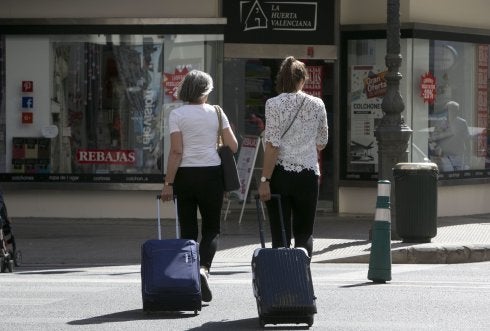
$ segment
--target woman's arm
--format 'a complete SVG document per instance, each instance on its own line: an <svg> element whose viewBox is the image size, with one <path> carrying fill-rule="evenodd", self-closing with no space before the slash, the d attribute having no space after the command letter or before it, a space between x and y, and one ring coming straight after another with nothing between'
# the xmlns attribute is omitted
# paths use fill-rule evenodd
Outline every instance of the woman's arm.
<svg viewBox="0 0 490 331"><path fill-rule="evenodd" d="M170 148L168 156L167 168L164 185L162 191L162 201L169 201L173 199L173 185L176 173L180 165L182 158L183 145L182 138L182 133L180 131L171 133L170 138Z"/></svg>
<svg viewBox="0 0 490 331"><path fill-rule="evenodd" d="M269 179L271 178L279 153L279 147L275 147L268 141L265 146L264 157L262 172L262 177ZM269 181L261 182L258 191L262 201L267 201L271 199L270 185Z"/></svg>
<svg viewBox="0 0 490 331"><path fill-rule="evenodd" d="M238 150L238 143L236 138L231 127L227 127L229 128L225 128L222 130L223 140L223 144L230 147L230 148L235 154Z"/></svg>

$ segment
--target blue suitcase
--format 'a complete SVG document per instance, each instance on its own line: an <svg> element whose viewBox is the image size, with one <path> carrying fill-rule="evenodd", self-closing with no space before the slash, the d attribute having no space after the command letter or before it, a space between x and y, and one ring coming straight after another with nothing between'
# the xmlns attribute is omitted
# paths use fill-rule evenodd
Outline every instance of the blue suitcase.
<svg viewBox="0 0 490 331"><path fill-rule="evenodd" d="M161 240L160 205L160 196L157 196L157 208L158 240L148 240L142 245L141 254L141 274L143 309L146 312L157 311L193 311L197 315L202 306L200 275L199 251L198 244L194 240L182 239L178 239L179 235L178 216L176 216L176 227L177 239L171 239Z"/></svg>
<svg viewBox="0 0 490 331"><path fill-rule="evenodd" d="M262 221L259 210L259 197L256 195L257 214L260 235L261 247L255 250L252 259L252 270L254 295L256 299L260 325L263 327L267 324L295 324L304 323L311 327L314 321L314 316L317 312L316 303L310 269L310 259L304 249L290 248L265 248L265 242ZM286 238L281 207L280 195L272 195L272 199L278 199L279 213L281 220L283 242L286 247Z"/></svg>

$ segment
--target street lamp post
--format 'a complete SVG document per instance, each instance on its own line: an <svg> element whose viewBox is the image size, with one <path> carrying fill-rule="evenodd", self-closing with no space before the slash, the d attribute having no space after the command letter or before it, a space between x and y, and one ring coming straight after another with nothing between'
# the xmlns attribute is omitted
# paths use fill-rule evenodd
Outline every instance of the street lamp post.
<svg viewBox="0 0 490 331"><path fill-rule="evenodd" d="M408 162L408 157L407 148L412 131L406 124L401 114L405 107L402 97L399 90L399 85L403 75L398 71L402 61L402 57L400 53L400 16L399 9L400 5L399 0L387 0L387 52L385 61L388 71L385 77L387 84L387 90L382 102L383 116L379 124L374 133L378 144L378 158L379 162L378 173L378 179L393 182L393 169L396 164L400 162ZM392 237L396 236L396 213L395 208L392 208L391 218L392 220ZM396 185L391 185L391 205L395 207L394 186Z"/></svg>

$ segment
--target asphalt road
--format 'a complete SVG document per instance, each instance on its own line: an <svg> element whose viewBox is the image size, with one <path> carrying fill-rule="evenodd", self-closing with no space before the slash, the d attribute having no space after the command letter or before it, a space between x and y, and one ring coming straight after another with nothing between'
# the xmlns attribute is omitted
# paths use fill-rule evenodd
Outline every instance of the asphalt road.
<svg viewBox="0 0 490 331"><path fill-rule="evenodd" d="M139 265L107 266L79 268L23 267L16 268L15 273L0 273L0 320L1 330L259 330L255 300L252 293L250 265L241 263L218 263L214 266L210 281L214 292L214 299L209 305L205 305L198 316L188 313L165 313L145 314L142 309ZM375 284L367 280L368 265L364 264L312 264L312 272L317 300L318 311L312 330L490 330L490 316L487 311L490 304L490 262L445 265L447 264L394 265L392 269L392 281L382 284ZM298 330L307 329L306 325L267 326L271 330Z"/></svg>

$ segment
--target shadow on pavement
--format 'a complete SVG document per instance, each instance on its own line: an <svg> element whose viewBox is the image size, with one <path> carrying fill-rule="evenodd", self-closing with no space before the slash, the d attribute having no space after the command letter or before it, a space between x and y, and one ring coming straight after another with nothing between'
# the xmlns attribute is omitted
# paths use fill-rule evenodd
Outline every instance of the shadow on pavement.
<svg viewBox="0 0 490 331"><path fill-rule="evenodd" d="M265 330L259 326L258 318L247 318L249 319L231 320L226 320L206 323L199 327L191 328L187 331L196 330L235 330ZM266 328L268 330L308 330L309 328L305 325L267 325Z"/></svg>
<svg viewBox="0 0 490 331"><path fill-rule="evenodd" d="M172 319L191 318L197 316L192 312L157 312L147 313L140 309L135 309L133 310L123 311L89 318L71 321L66 324L73 325L88 325L110 323L143 320L168 319Z"/></svg>
<svg viewBox="0 0 490 331"><path fill-rule="evenodd" d="M354 241L336 244L330 244L328 247L321 250L316 251L315 250L313 255L318 255L339 249L356 246L362 246L367 244L371 242L368 240L364 240L362 241Z"/></svg>
<svg viewBox="0 0 490 331"><path fill-rule="evenodd" d="M84 271L79 270L65 269L61 270L54 270L50 267L48 271L45 266L43 267L40 266L38 270L32 270L35 268L29 268L29 270L22 271L24 267L21 267L17 268L15 273L19 275L56 275L67 274L80 273Z"/></svg>

